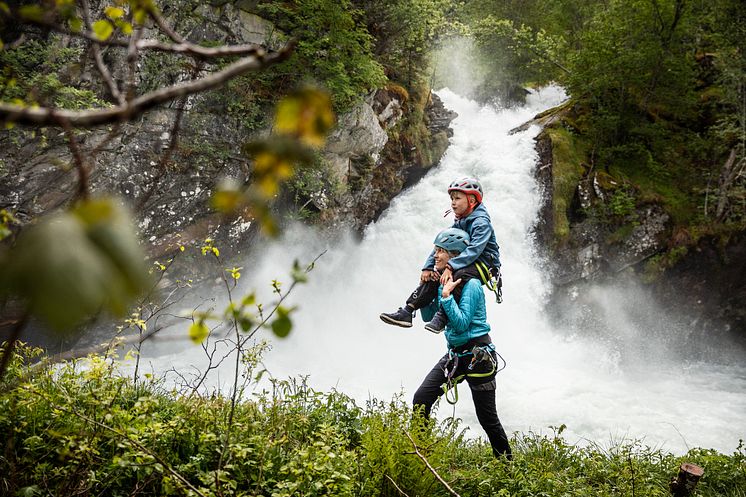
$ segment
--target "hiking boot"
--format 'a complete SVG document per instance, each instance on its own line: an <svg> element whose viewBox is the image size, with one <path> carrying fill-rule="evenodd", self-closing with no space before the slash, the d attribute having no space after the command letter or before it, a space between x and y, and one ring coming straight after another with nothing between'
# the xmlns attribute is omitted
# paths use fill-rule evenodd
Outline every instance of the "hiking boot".
<svg viewBox="0 0 746 497"><path fill-rule="evenodd" d="M443 331L448 321L446 313L441 309L439 309L430 322L425 325L425 329L431 332L435 333L439 333Z"/></svg>
<svg viewBox="0 0 746 497"><path fill-rule="evenodd" d="M408 307L405 306L392 313L384 313L380 314L380 319L386 323L389 324L407 328L412 327L413 311L410 311Z"/></svg>

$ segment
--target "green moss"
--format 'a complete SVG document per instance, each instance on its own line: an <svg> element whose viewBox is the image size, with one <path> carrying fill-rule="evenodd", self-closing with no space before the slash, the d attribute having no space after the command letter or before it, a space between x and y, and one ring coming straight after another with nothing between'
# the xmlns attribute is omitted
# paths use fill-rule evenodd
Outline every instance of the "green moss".
<svg viewBox="0 0 746 497"><path fill-rule="evenodd" d="M635 227L635 223L630 223L622 226L606 238L606 242L611 245L621 242L628 238L632 233L632 232Z"/></svg>
<svg viewBox="0 0 746 497"><path fill-rule="evenodd" d="M570 227L568 217L570 206L579 182L583 176L584 168L582 164L586 161L588 145L585 141L577 137L561 126L551 126L544 131L549 137L552 143L553 177L553 199L552 206L553 210L554 232L555 238L559 241L568 236Z"/></svg>

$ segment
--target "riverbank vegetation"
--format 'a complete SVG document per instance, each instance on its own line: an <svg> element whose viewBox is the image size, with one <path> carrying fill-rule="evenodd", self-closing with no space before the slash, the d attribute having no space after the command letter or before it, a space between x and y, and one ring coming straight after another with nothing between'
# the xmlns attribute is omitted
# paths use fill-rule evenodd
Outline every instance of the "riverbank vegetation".
<svg viewBox="0 0 746 497"><path fill-rule="evenodd" d="M564 149L577 148L566 156L573 158L573 164L561 165L556 172L572 171L572 177L561 181L577 184L581 178L605 175L608 197L621 188L636 204L659 203L673 219L672 235L691 244L707 234L726 237L746 228L746 67L746 20L742 2L726 0L704 3L685 0L584 1L544 0L521 2L486 0L465 3L462 22L472 28L481 62L488 70L478 94L488 97L501 90L504 97L511 89L538 82L556 81L565 86L572 100L553 125ZM567 236L565 223L556 224L557 243ZM596 215L607 207L599 203L580 215ZM565 195L559 195L557 209L571 211ZM574 171L583 169L579 178Z"/></svg>
<svg viewBox="0 0 746 497"><path fill-rule="evenodd" d="M636 441L622 440L605 445L568 443L562 435L563 426L549 427L549 434L526 433L513 435L514 461L495 460L487 443L470 438L458 422L449 418L431 427L413 422L407 400L396 396L390 401L370 400L362 407L341 392L317 392L300 379L256 382L258 354L245 367L251 386L233 410L230 400L210 392L174 392L162 378L145 375L135 381L114 373L122 365L113 359L97 355L52 369L28 369L38 352L23 346L0 387L0 429L7 439L0 461L0 491L5 495L154 495L379 496L423 495L500 496L575 495L664 496L682 461L698 464L705 470L696 495L741 497L746 486L746 448L742 445L732 455L696 448L680 457Z"/></svg>

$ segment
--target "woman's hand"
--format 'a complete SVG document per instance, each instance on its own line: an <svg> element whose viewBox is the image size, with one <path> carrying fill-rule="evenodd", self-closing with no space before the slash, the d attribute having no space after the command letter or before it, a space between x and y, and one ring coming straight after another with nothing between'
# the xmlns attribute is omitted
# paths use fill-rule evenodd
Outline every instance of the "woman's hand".
<svg viewBox="0 0 746 497"><path fill-rule="evenodd" d="M446 298L451 295L452 290L462 282L461 278L459 278L459 279L455 281L451 280L447 283L443 285L442 293L441 294L442 298Z"/></svg>

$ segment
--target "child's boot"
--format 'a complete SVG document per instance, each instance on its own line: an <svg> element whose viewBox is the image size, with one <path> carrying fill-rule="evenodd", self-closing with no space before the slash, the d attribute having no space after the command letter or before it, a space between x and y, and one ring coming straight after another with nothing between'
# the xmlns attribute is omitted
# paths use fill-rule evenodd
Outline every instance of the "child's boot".
<svg viewBox="0 0 746 497"><path fill-rule="evenodd" d="M380 319L386 323L389 324L407 328L412 327L413 309L408 305L403 306L393 313L384 313L380 314Z"/></svg>
<svg viewBox="0 0 746 497"><path fill-rule="evenodd" d="M431 321L425 325L425 329L431 332L435 333L439 333L443 331L448 321L448 318L444 310L441 307L436 313Z"/></svg>

